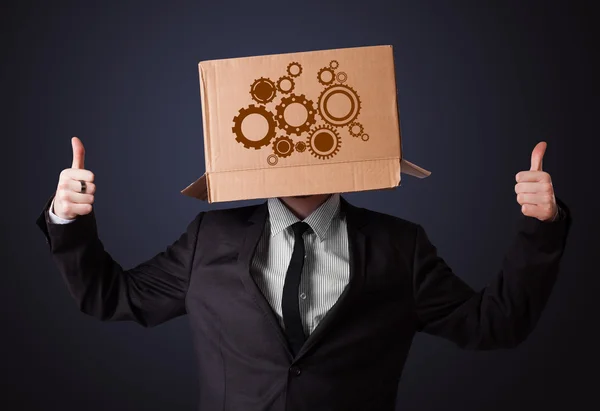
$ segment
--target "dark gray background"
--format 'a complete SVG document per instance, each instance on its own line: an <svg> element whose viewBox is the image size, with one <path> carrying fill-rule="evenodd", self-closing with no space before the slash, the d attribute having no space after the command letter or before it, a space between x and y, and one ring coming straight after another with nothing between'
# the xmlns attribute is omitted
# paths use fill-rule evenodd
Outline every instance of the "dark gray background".
<svg viewBox="0 0 600 411"><path fill-rule="evenodd" d="M520 211L514 197L514 174L529 167L530 151L541 138L550 143L544 164L553 177L556 193L571 207L574 221L559 280L538 327L525 343L513 351L464 352L443 340L418 334L400 385L398 410L505 410L578 409L585 403L597 404L598 332L598 253L597 181L591 179L599 147L593 121L598 115L598 101L592 80L592 25L596 19L582 2L387 2L372 0L360 2L151 2L20 2L1 6L2 195L1 204L2 265L2 380L1 410L194 410L196 399L196 368L187 319L183 317L149 330L130 323L101 323L78 312L53 264L45 241L34 222L48 196L55 190L60 170L71 166L70 136L79 135L87 150L86 167L95 173L98 190L95 205L101 239L109 252L126 268L149 258L175 240L199 210L242 205L238 203L209 205L181 195L178 191L204 173L204 164L197 66L199 60L389 43L395 47L400 112L406 157L434 172L426 181L407 177L397 190L347 195L353 203L422 223L454 271L478 289L496 274Z"/></svg>

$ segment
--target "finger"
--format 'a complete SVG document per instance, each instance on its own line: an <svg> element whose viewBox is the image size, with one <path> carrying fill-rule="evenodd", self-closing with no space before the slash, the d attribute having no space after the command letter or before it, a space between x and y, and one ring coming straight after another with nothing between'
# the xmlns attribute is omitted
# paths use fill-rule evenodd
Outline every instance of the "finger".
<svg viewBox="0 0 600 411"><path fill-rule="evenodd" d="M530 204L525 204L521 206L521 210L524 215L537 218L543 221L551 219L555 213L553 210L552 206L548 205L543 206Z"/></svg>
<svg viewBox="0 0 600 411"><path fill-rule="evenodd" d="M547 182L524 182L522 183L517 183L515 186L515 191L518 195L518 193L552 193L553 189L552 184Z"/></svg>
<svg viewBox="0 0 600 411"><path fill-rule="evenodd" d="M66 205L71 203L72 204L94 204L94 195L85 193L80 193L72 191L66 190L62 190L57 193L57 199L61 201Z"/></svg>
<svg viewBox="0 0 600 411"><path fill-rule="evenodd" d="M543 156L544 156L547 147L547 143L542 141L538 143L535 147L532 152L531 159L531 166L530 171L542 171Z"/></svg>
<svg viewBox="0 0 600 411"><path fill-rule="evenodd" d="M58 190L64 190L79 193L81 192L81 182L78 180L69 179L65 179L64 181L59 182ZM86 186L85 193L88 194L95 194L96 190L96 185L90 182L86 182Z"/></svg>
<svg viewBox="0 0 600 411"><path fill-rule="evenodd" d="M65 169L61 172L60 176L60 180L66 179L79 180L83 180L87 182L93 182L95 177L93 173L89 170L81 169L69 168L71 169Z"/></svg>
<svg viewBox="0 0 600 411"><path fill-rule="evenodd" d="M549 174L545 172L541 171L521 171L515 176L517 183L528 182L546 182L548 183L552 181Z"/></svg>
<svg viewBox="0 0 600 411"><path fill-rule="evenodd" d="M553 200L552 195L548 194L539 194L525 193L521 193L517 195L517 202L522 205L524 204L539 205L545 205L552 204Z"/></svg>
<svg viewBox="0 0 600 411"><path fill-rule="evenodd" d="M89 214L92 210L92 204L65 203L62 208L62 212L72 215L84 215Z"/></svg>
<svg viewBox="0 0 600 411"><path fill-rule="evenodd" d="M71 141L72 145L73 155L72 168L77 169L84 169L84 163L85 151L82 141L77 137L73 137Z"/></svg>

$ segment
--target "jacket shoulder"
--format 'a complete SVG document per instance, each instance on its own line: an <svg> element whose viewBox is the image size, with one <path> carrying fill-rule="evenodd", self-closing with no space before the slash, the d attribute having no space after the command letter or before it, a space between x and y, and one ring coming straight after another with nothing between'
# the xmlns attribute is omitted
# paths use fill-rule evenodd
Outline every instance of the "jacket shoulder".
<svg viewBox="0 0 600 411"><path fill-rule="evenodd" d="M365 208L360 208L366 223L380 229L394 229L411 230L416 230L420 225L417 223L410 220L389 214Z"/></svg>
<svg viewBox="0 0 600 411"><path fill-rule="evenodd" d="M204 212L203 225L217 226L220 228L231 228L243 226L264 207L266 211L266 206L265 202L260 204L256 204L243 206L209 210Z"/></svg>

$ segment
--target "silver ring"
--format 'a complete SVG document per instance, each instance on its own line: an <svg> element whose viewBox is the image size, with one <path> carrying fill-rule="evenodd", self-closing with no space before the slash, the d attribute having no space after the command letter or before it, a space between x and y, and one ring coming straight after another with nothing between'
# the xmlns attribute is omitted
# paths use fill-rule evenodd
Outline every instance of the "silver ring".
<svg viewBox="0 0 600 411"><path fill-rule="evenodd" d="M86 187L86 182L83 180L79 180L81 185L80 193L81 191L81 193L85 193L86 191L87 185Z"/></svg>

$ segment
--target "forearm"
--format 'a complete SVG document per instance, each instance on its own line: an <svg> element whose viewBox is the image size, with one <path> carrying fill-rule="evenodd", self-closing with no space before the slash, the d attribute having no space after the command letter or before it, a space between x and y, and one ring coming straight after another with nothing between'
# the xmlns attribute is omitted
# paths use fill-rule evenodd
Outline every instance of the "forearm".
<svg viewBox="0 0 600 411"><path fill-rule="evenodd" d="M60 272L71 294L81 311L92 316L105 321L118 320L132 320L143 323L143 319L139 315L132 300L132 281L128 277L127 273L105 250L103 245L98 236L95 216L94 212L84 216L79 216L70 222L58 224L52 222L50 214L50 206L43 211L43 222L38 220L38 225L43 224L42 228L47 236L52 258Z"/></svg>
<svg viewBox="0 0 600 411"><path fill-rule="evenodd" d="M164 251L157 254L149 260L127 270L123 269L104 248L98 236L94 210L90 214L79 216L69 224L52 224L49 220L49 201L37 224L46 236L52 256L68 287L70 293L84 313L106 321L132 320L144 326L153 326L185 313L185 300L193 258L196 248L196 241L203 213L198 214L180 237Z"/></svg>
<svg viewBox="0 0 600 411"><path fill-rule="evenodd" d="M471 349L488 349L514 347L526 338L538 322L556 280L570 224L568 209L562 204L565 215L553 222L543 222L531 217L521 217L515 239L504 257L501 269L488 285L477 293L452 273L449 267L433 252L425 252L430 246L422 246L423 254L418 263L422 274L416 278L418 311L421 330L452 340L461 347Z"/></svg>

